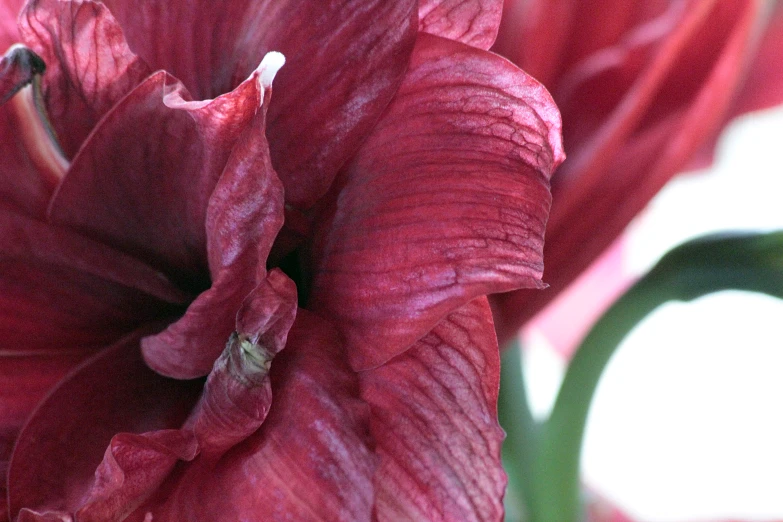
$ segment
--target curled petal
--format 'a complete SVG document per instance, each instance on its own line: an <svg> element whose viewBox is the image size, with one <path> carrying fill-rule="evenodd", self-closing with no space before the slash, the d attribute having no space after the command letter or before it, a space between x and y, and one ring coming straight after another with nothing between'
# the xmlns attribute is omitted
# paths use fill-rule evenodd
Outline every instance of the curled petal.
<svg viewBox="0 0 783 522"><path fill-rule="evenodd" d="M197 97L212 97L231 89L255 67L267 52L278 51L285 55L288 63L276 79L277 92L270 109L268 136L272 145L273 163L285 187L287 202L306 209L326 192L338 170L356 150L394 94L404 73L416 35L416 0L351 0L339 2L314 2L307 0L234 0L218 3L206 0L132 3L108 0L107 4L120 21L132 48L154 67L170 71ZM149 34L165 34L168 38L150 38Z"/></svg>
<svg viewBox="0 0 783 522"><path fill-rule="evenodd" d="M255 62L261 50L280 50L289 61L276 80L276 94L270 106L268 135L271 146L272 162L285 187L286 202L300 209L307 209L327 191L339 169L355 152L390 101L403 77L416 36L416 1L352 0L340 2L313 2L308 0L264 1L249 12L242 29L237 61L246 66Z"/></svg>
<svg viewBox="0 0 783 522"><path fill-rule="evenodd" d="M210 198L206 219L207 245L212 283L211 288L202 293L190 306L184 317L156 336L144 340L142 345L147 363L159 373L180 378L190 378L207 374L235 326L236 315L247 295L260 283L264 284L266 275L265 264L273 241L283 223L283 189L270 163L268 146L264 132L265 126L263 107L234 147L225 168Z"/></svg>
<svg viewBox="0 0 783 522"><path fill-rule="evenodd" d="M421 34L406 79L395 100L353 162L345 170L334 205L314 243L314 287L308 307L333 318L346 336L352 367L362 369L377 366L400 353L433 328L448 312L480 295L526 287L541 287L543 234L550 203L548 177L563 158L559 114L544 87L500 57L448 40Z"/></svg>
<svg viewBox="0 0 783 522"><path fill-rule="evenodd" d="M192 429L199 441L200 451L211 458L215 458L245 439L258 429L266 417L272 403L271 390L268 377L273 358L284 346L296 314L296 288L293 282L278 270L274 270L269 275L247 299L239 316L237 329L232 335L209 375L200 401L186 424L186 429Z"/></svg>
<svg viewBox="0 0 783 522"><path fill-rule="evenodd" d="M43 58L48 67L44 80L44 92L51 121L66 156L72 158L89 133L103 115L151 72L148 66L129 49L120 26L102 3L89 1L32 0L19 18L24 41Z"/></svg>
<svg viewBox="0 0 783 522"><path fill-rule="evenodd" d="M505 435L497 420L497 403L499 380L499 354L487 298L479 298L454 311L408 351L380 367L360 373L362 396L370 405L372 432L381 461L375 476L378 520L478 521L503 520L502 500L507 479L500 464L500 445Z"/></svg>
<svg viewBox="0 0 783 522"><path fill-rule="evenodd" d="M49 209L52 222L75 228L83 233L138 257L169 274L183 287L199 292L207 283L203 278L207 253L207 232L205 225L208 202L236 141L255 116L263 98L260 86L254 75L230 93L213 100L193 102L182 86L163 71L149 77L109 111L84 144L55 195Z"/></svg>
<svg viewBox="0 0 783 522"><path fill-rule="evenodd" d="M489 49L497 36L503 8L503 0L424 0L419 2L419 30L438 36L459 41L483 49Z"/></svg>
<svg viewBox="0 0 783 522"><path fill-rule="evenodd" d="M148 512L156 522L181 522L253 520L370 520L373 504L372 475L377 461L369 448L368 409L360 399L357 378L340 356L341 342L337 333L328 323L304 310L300 310L285 349L274 361L271 372L272 388L275 398L268 416L259 430L219 459L198 457L180 474L173 474L161 490L165 492L138 509L136 519L140 522Z"/></svg>

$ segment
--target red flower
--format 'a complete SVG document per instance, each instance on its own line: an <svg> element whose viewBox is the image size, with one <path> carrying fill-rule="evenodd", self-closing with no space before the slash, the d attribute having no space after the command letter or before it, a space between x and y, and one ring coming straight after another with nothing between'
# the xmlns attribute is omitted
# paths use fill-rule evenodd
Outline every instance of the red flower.
<svg viewBox="0 0 783 522"><path fill-rule="evenodd" d="M518 291L496 297L493 309L501 342L509 337L581 273L604 250L672 176L689 165L708 161L717 135L732 116L783 102L783 9L780 4L757 0L665 0L648 2L547 0L506 0L503 22L495 49L541 81L551 92L563 114L565 146L569 157L552 180L553 205L546 233L545 258L547 269L544 279L551 287L545 292Z"/></svg>
<svg viewBox="0 0 783 522"><path fill-rule="evenodd" d="M0 462L7 462L8 517L17 520L367 520L500 520L505 479L499 460L500 431L495 414L500 360L486 294L540 285L544 226L550 202L548 177L562 159L558 113L545 89L510 63L486 51L496 34L501 5L493 1L410 0L155 2L30 1L21 12L18 33L6 15L20 6L0 1L0 45L21 41L42 58L47 70L23 47L8 52L0 69L0 158L0 369L6 384L0 399Z"/></svg>

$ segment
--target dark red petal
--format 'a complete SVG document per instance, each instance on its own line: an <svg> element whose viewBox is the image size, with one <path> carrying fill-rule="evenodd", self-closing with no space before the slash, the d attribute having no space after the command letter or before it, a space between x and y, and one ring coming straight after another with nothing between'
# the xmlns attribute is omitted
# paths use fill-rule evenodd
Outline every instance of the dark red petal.
<svg viewBox="0 0 783 522"><path fill-rule="evenodd" d="M143 364L138 348L138 336L133 336L96 356L65 380L36 411L21 433L12 457L9 473L9 505L12 518L24 507L39 511L54 510L74 512L79 508L85 495L94 487L100 490L101 486L94 486L94 474L112 438L119 432L144 432L180 426L194 403L201 386L200 382L177 382L157 375ZM139 464L131 454L122 460L121 437L112 444L113 456L133 467ZM98 474L99 480L111 480L112 474L104 467ZM140 467L138 472L155 471L150 468Z"/></svg>
<svg viewBox="0 0 783 522"><path fill-rule="evenodd" d="M361 373L362 397L370 404L372 434L376 441L381 463L375 477L378 520L478 521L502 520L506 477L500 462L500 446L505 435L497 420L497 404L499 381L499 354L490 311L486 298L479 298L453 312L407 352L378 368Z"/></svg>
<svg viewBox="0 0 783 522"><path fill-rule="evenodd" d="M189 96L182 86L163 71L149 77L106 114L74 160L51 204L50 215L53 222L75 228L88 235L138 257L169 274L184 286L201 290L205 284L207 241L205 224L208 200L238 138L255 115L263 98L254 75L232 92L215 99L201 102L189 101Z"/></svg>
<svg viewBox="0 0 783 522"><path fill-rule="evenodd" d="M539 295L524 290L495 297L493 308L501 342L515 334L519 327L586 268L622 231L631 220L672 176L684 168L703 144L720 128L750 60L755 26L762 11L760 2L734 0L709 3L698 3L681 13L671 31L653 40L630 40L636 44L622 53L602 52L601 57L613 56L622 60L595 60L602 65L590 75L574 75L580 81L572 83L563 102L563 116L569 131L565 136L569 157L552 181L553 202L545 250L549 290Z"/></svg>
<svg viewBox="0 0 783 522"><path fill-rule="evenodd" d="M28 3L20 18L20 26L25 43L41 56L47 64L47 71L44 77L44 92L50 118L63 151L68 158L72 158L89 133L103 115L151 72L148 66L129 49L119 25L102 3L88 1L34 0Z"/></svg>
<svg viewBox="0 0 783 522"><path fill-rule="evenodd" d="M6 478L8 466L14 443L24 423L37 405L49 391L55 385L77 364L91 352L64 352L13 356L0 353L0 418L0 521L6 522Z"/></svg>
<svg viewBox="0 0 783 522"><path fill-rule="evenodd" d="M328 323L304 310L300 310L285 350L273 361L271 374L274 399L269 415L258 432L214 463L199 457L179 476L173 475L161 494L138 511L138 521L149 511L156 522L198 522L204 520L227 522L239 520L370 520L373 500L372 476L376 460L369 447L368 408L358 397L358 380L341 357L341 342L337 333Z"/></svg>
<svg viewBox="0 0 783 522"><path fill-rule="evenodd" d="M307 208L325 193L341 165L353 154L391 99L404 73L416 34L416 1L350 0L339 2L313 2L308 0L260 1L233 0L229 2L191 1L130 3L112 0L107 4L123 25L131 48L155 68L162 68L174 74L198 97L211 97L231 89L255 67L267 52L280 51L287 57L287 64L276 81L276 94L269 113L269 132L273 163L286 189L286 201L302 208Z"/></svg>
<svg viewBox="0 0 783 522"><path fill-rule="evenodd" d="M278 50L286 56L287 62L275 82L275 96L270 106L268 135L271 146L272 162L285 187L286 202L300 209L308 208L327 191L339 169L355 152L392 98L404 74L416 36L416 1L352 0L340 2L315 2L307 0L290 0L285 2L265 2L248 13L240 39L238 62L242 70L252 66L266 50Z"/></svg>
<svg viewBox="0 0 783 522"><path fill-rule="evenodd" d="M237 312L246 296L259 284L265 284L266 260L274 240L283 223L283 188L270 163L268 146L264 132L265 126L263 107L235 146L210 199L206 217L207 247L212 286L192 303L184 317L156 336L144 340L142 344L145 359L151 367L160 373L178 378L191 378L207 374L234 329Z"/></svg>
<svg viewBox="0 0 783 522"><path fill-rule="evenodd" d="M296 288L293 282L279 270L274 270L247 299L239 316L237 329L231 336L228 343L209 374L201 400L186 424L186 429L192 429L198 440L202 454L214 458L221 455L256 431L266 417L272 402L271 391L268 376L273 359L283 348L297 311Z"/></svg>
<svg viewBox="0 0 783 522"><path fill-rule="evenodd" d="M314 288L308 307L332 317L346 337L352 367L360 369L376 366L397 355L418 340L453 309L483 294L541 285L543 234L550 203L548 177L562 159L559 114L544 87L502 58L455 42L421 33L409 71L396 99L344 175L331 217L325 223L314 245Z"/></svg>
<svg viewBox="0 0 783 522"><path fill-rule="evenodd" d="M503 0L421 0L419 4L419 30L438 36L459 41L483 49L489 49L497 36L503 8Z"/></svg>
<svg viewBox="0 0 783 522"><path fill-rule="evenodd" d="M161 274L135 259L67 230L38 221L0 204L0 354L50 353L65 350L93 349L109 344L148 321L164 319L182 309L188 298L179 291Z"/></svg>

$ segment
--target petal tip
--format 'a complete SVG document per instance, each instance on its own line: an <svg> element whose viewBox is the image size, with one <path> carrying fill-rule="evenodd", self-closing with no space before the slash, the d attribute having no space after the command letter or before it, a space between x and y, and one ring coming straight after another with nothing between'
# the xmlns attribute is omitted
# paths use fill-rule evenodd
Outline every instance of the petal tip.
<svg viewBox="0 0 783 522"><path fill-rule="evenodd" d="M258 76L259 83L263 89L267 89L271 88L273 80L280 69L285 63L285 57L282 53L275 51L271 51L266 54L259 65L255 72Z"/></svg>

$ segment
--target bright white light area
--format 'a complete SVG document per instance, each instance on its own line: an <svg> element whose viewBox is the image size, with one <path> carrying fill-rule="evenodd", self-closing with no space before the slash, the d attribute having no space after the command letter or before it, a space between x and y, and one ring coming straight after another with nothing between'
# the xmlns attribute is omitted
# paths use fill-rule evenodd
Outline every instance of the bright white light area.
<svg viewBox="0 0 783 522"><path fill-rule="evenodd" d="M669 304L649 316L623 343L600 383L588 422L583 455L584 482L641 522L756 521L783 520L783 301L761 295L725 291L690 303ZM709 172L685 175L675 179L628 229L617 278L646 272L667 250L688 239L720 230L783 230L783 108L745 117L729 129L720 143L715 164ZM534 328L525 332L525 372L533 413L540 418L549 412L565 366L553 340ZM570 322L557 320L555 326L567 327Z"/></svg>
<svg viewBox="0 0 783 522"><path fill-rule="evenodd" d="M583 460L586 481L626 509L629 514L641 520L671 522L734 518L743 520L778 519L783 515L783 336L783 303L773 298L746 293L723 293L710 295L691 304L668 304L651 315L633 331L611 362L597 390L586 433Z"/></svg>
<svg viewBox="0 0 783 522"><path fill-rule="evenodd" d="M583 457L585 481L641 521L657 522L737 519L742 521L783 519L783 306L783 302L766 296L726 291L686 304L670 304L650 316L627 338L602 379L589 418ZM680 177L664 190L630 229L626 249L627 261L636 272L646 271L665 251L684 240L718 230L742 229L761 230L783 229L783 109L748 117L730 129L721 142L715 166L709 173Z"/></svg>

